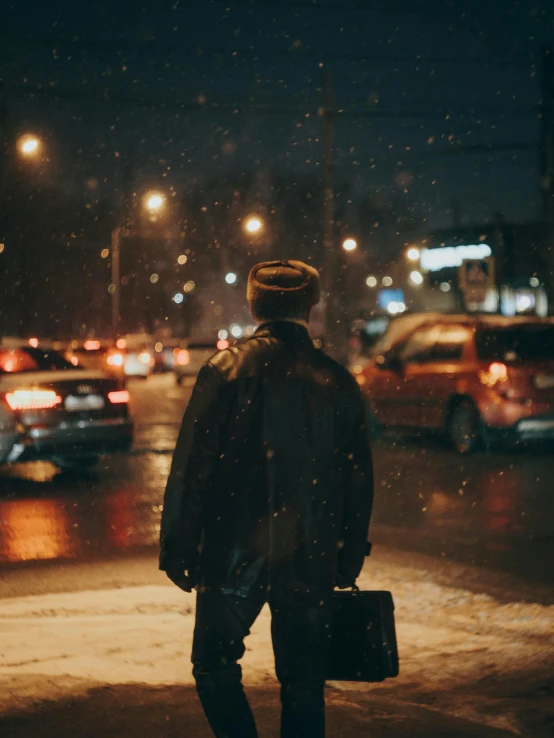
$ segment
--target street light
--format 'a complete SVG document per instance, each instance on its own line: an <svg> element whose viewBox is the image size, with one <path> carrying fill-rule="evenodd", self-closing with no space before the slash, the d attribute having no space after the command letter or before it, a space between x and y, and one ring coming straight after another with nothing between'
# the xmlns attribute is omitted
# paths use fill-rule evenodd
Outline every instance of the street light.
<svg viewBox="0 0 554 738"><path fill-rule="evenodd" d="M348 252L352 252L356 250L358 245L355 239L353 238L346 238L343 242L342 246L345 251Z"/></svg>
<svg viewBox="0 0 554 738"><path fill-rule="evenodd" d="M261 232L263 228L263 223L261 219L257 216L252 215L247 218L244 222L244 227L247 232L251 234L257 234Z"/></svg>
<svg viewBox="0 0 554 738"><path fill-rule="evenodd" d="M406 257L411 261L415 262L419 260L420 256L420 250L416 247L412 247L408 249L406 253Z"/></svg>
<svg viewBox="0 0 554 738"><path fill-rule="evenodd" d="M193 280L189 280L183 285L183 289L185 293L190 293L194 292L196 288L196 284Z"/></svg>
<svg viewBox="0 0 554 738"><path fill-rule="evenodd" d="M32 134L25 134L18 139L17 143L17 147L21 155L27 158L33 158L38 154L41 146L41 142L39 138Z"/></svg>
<svg viewBox="0 0 554 738"><path fill-rule="evenodd" d="M146 194L144 200L145 206L147 210L151 213L156 213L160 211L163 207L165 203L165 196L160 193L155 191L151 191Z"/></svg>
<svg viewBox="0 0 554 738"><path fill-rule="evenodd" d="M411 282L416 285L420 285L422 284L424 280L423 276L420 271L415 270L411 272L410 277Z"/></svg>
<svg viewBox="0 0 554 738"><path fill-rule="evenodd" d="M366 278L366 285L371 288L373 288L377 286L378 281L376 277L371 275Z"/></svg>
<svg viewBox="0 0 554 738"><path fill-rule="evenodd" d="M234 272L230 272L226 274L225 279L226 283L230 285L236 284L237 280L237 276Z"/></svg>

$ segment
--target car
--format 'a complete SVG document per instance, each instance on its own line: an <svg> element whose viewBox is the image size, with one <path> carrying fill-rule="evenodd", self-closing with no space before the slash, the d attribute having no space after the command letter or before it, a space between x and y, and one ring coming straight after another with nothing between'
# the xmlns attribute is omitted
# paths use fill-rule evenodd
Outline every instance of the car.
<svg viewBox="0 0 554 738"><path fill-rule="evenodd" d="M142 378L146 379L154 370L156 363L155 359L154 338L149 334L127 334L117 340L116 347L121 353L124 358L124 372L127 377Z"/></svg>
<svg viewBox="0 0 554 738"><path fill-rule="evenodd" d="M424 430L444 433L457 453L470 454L481 445L490 445L500 441L554 440L554 321L532 317L506 318L501 316L433 315L407 320L403 331L401 318L394 322L394 339L385 334L376 347L370 362L355 374L368 403L370 423L374 431L387 427Z"/></svg>
<svg viewBox="0 0 554 738"><path fill-rule="evenodd" d="M114 348L113 342L109 340L88 339L83 342L75 340L69 343L63 355L72 365L88 369L104 371L110 368L107 362L107 356Z"/></svg>
<svg viewBox="0 0 554 738"><path fill-rule="evenodd" d="M156 340L154 344L154 358L155 360L154 373L164 373L173 371L176 349L186 346L186 342L179 338L169 337L164 336Z"/></svg>
<svg viewBox="0 0 554 738"><path fill-rule="evenodd" d="M124 339L119 339L117 343L95 339L88 339L82 343L72 341L63 356L75 366L81 366L88 369L95 369L107 372L123 379L130 378L147 378L151 372L154 364L153 354L147 346L132 348L127 348Z"/></svg>
<svg viewBox="0 0 554 738"><path fill-rule="evenodd" d="M128 410L129 394L119 379L104 372L74 366L56 351L1 342L0 350L0 464L36 460L49 460L66 470L93 466L103 452L127 451L132 444L133 424Z"/></svg>
<svg viewBox="0 0 554 738"><path fill-rule="evenodd" d="M215 341L196 339L188 339L181 348L174 348L174 361L173 365L177 384L181 384L186 377L195 377L204 363L214 355L217 350L217 346Z"/></svg>

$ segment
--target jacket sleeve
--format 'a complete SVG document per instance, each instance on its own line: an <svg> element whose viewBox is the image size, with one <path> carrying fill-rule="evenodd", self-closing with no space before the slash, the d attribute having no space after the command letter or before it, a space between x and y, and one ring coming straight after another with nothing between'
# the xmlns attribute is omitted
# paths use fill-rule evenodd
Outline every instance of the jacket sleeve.
<svg viewBox="0 0 554 738"><path fill-rule="evenodd" d="M347 582L354 582L359 575L363 565L365 556L369 555L371 545L368 541L368 533L373 503L374 486L372 457L364 401L358 390L350 415L348 432L344 435L349 439L344 448L344 489L340 547L338 557L338 570Z"/></svg>
<svg viewBox="0 0 554 738"><path fill-rule="evenodd" d="M190 400L183 419L173 457L170 473L165 491L160 534L160 569L165 570L168 561L176 559L189 560L196 555L201 538L201 519L203 494L213 478L220 453L219 449L220 437L218 430L216 408L220 385L220 374L212 364L205 364L200 371Z"/></svg>

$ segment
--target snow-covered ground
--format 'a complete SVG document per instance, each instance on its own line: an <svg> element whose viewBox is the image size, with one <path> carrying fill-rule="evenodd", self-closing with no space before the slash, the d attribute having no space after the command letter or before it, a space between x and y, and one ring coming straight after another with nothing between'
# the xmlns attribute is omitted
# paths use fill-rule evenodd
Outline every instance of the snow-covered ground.
<svg viewBox="0 0 554 738"><path fill-rule="evenodd" d="M435 583L422 569L387 562L369 566L359 582L362 588L390 589L394 593L401 663L401 677L379 685L333 684L332 688L349 692L349 699L368 692L381 695L386 704L397 702L425 705L444 715L450 715L522 735L547 735L554 725L554 607L522 602L501 603L489 596ZM33 701L83 693L89 685L139 683L149 685L191 685L190 654L195 599L168 585L160 574L160 584L117 589L50 594L0 600L0 708L4 710L27 709ZM248 639L243 665L246 685L271 685L274 681L269 625L269 611L265 608Z"/></svg>

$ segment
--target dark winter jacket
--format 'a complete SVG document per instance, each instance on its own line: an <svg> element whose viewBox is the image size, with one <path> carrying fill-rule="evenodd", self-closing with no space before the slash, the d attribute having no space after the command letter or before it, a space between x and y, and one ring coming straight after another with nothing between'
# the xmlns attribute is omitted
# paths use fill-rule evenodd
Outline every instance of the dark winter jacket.
<svg viewBox="0 0 554 738"><path fill-rule="evenodd" d="M263 324L250 340L218 353L201 368L178 438L166 491L162 519L160 569L168 569L173 561L194 562L199 551L196 579L198 587L217 587L234 594L266 596L267 591L317 595L329 590L336 580L337 567L342 577L352 583L360 572L366 552L373 493L372 464L363 403L357 383L345 369L315 348L305 327L287 321Z"/></svg>

